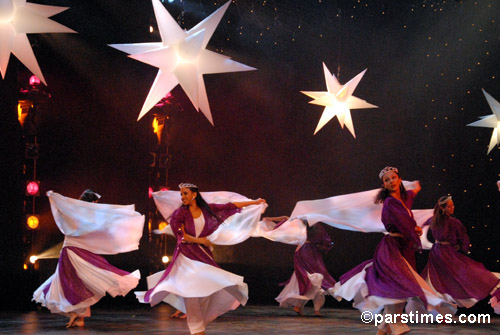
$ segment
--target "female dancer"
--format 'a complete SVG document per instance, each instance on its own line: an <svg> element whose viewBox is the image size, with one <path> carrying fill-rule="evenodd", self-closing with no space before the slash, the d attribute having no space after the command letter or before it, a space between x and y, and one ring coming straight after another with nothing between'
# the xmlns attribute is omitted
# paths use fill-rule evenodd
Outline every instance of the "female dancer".
<svg viewBox="0 0 500 335"><path fill-rule="evenodd" d="M384 236L375 251L374 258L359 265L341 277L335 288L335 296L349 300L354 299L354 306L363 311L369 311L377 313L384 309L384 314L401 315L405 304L410 298L420 298L426 306L435 306L442 302L433 292L429 285L421 278L415 270L415 259L414 252L422 246L419 237L421 229L417 226L410 209L416 195L420 190L420 185L414 190L406 191L403 185L397 169L393 167L387 167L382 169L379 175L383 185L376 199L376 203L383 203L381 218L388 234ZM409 327L398 319L399 322L379 325L378 334L384 334L391 330L393 334L402 334L409 331Z"/></svg>
<svg viewBox="0 0 500 335"><path fill-rule="evenodd" d="M307 239L304 243L299 244L294 254L294 272L288 281L284 283L285 287L276 299L280 303L280 307L292 307L296 314L303 315L303 308L309 300L313 301L315 315L321 316L320 309L324 303L326 294L333 294L333 288L336 282L328 272L322 258L321 252L327 253L331 248L332 244L331 239L321 223L317 223L311 227L307 223L307 221L302 221L307 228ZM274 229L279 228L282 224L287 222L288 217L284 216L285 217L265 218L263 220L279 222Z"/></svg>
<svg viewBox="0 0 500 335"><path fill-rule="evenodd" d="M100 195L90 190L85 190L79 200L68 198L51 191L47 192L55 221L58 227L65 236L64 242L55 273L34 292L33 300L48 308L53 313L65 314L69 316L69 320L65 327L84 326L84 317L90 316L90 307L102 298L107 292L114 297L118 295L124 296L131 290L136 287L140 278L140 274L138 270L131 273L117 268L109 264L103 257L95 254L114 254L137 250L143 229L144 221L144 216L134 211L134 205L123 206L117 205L97 204Z"/></svg>
<svg viewBox="0 0 500 335"><path fill-rule="evenodd" d="M455 207L451 196L442 196L436 204L433 217L428 220L435 242L430 252L428 262L421 276L436 290L440 293L447 302L469 308L491 294L490 302L496 313L500 313L500 279L489 271L480 263L473 260L466 256L469 246L469 240L466 229L460 221L453 217Z"/></svg>
<svg viewBox="0 0 500 335"><path fill-rule="evenodd" d="M200 194L196 184L179 184L181 194L182 206L173 212L170 222L171 227L177 242L172 261L165 271L160 272L148 277L148 285L150 289L146 292L136 292L137 299L143 303L150 303L152 307L162 301L166 302L187 315L187 321L191 334L205 334L205 326L216 318L229 310L235 309L241 304L245 304L248 298L248 288L241 277L221 269L214 261L212 253L212 244L207 236L213 233L222 222L234 214L240 212L242 207L266 203L264 199L223 204L207 204Z"/></svg>

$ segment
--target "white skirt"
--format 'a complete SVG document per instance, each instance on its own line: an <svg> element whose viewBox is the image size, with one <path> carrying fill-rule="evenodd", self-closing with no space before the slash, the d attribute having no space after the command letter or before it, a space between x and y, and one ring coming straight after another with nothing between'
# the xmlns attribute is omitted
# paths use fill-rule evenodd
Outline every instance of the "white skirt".
<svg viewBox="0 0 500 335"><path fill-rule="evenodd" d="M164 271L153 274L147 278L148 288L155 287L150 296L150 302L144 302L146 292L135 292L140 303L150 303L152 307L162 301L187 314L187 320L191 333L204 331L206 324L228 311L236 309L240 304L245 305L248 299L248 288L242 277L208 264L191 259L179 253L169 274L162 282L158 283Z"/></svg>
<svg viewBox="0 0 500 335"><path fill-rule="evenodd" d="M303 308L306 303L310 300L313 300L314 310L318 312L325 302L325 295L329 294L333 295L333 287L327 293L321 286L323 279L323 275L319 273L307 274L311 284L310 289L302 295L300 293L299 284L295 273L294 271L289 281L280 293L275 299L280 303L280 307L298 307Z"/></svg>
<svg viewBox="0 0 500 335"><path fill-rule="evenodd" d="M367 311L374 313L380 313L385 305L396 305L410 301L414 298L406 298L398 299L369 295L368 287L365 281L366 269L374 264L370 262L365 266L363 270L353 276L343 284L339 281L334 287L334 296L339 301L343 299L350 301L353 300L353 306L362 312ZM440 306L445 302L436 293L412 267L407 263L408 268L412 273L423 291L428 303L428 310L431 310Z"/></svg>
<svg viewBox="0 0 500 335"><path fill-rule="evenodd" d="M72 312L84 317L90 316L90 306L94 304L102 298L107 293L114 297L118 295L124 296L131 290L137 286L140 278L140 272L137 270L125 276L121 276L113 272L102 269L86 261L70 250L67 250L68 256L77 273L79 278L88 290L92 292L93 296L75 305L73 305L66 299L60 279L59 274L59 263L54 274L45 281L33 294L33 300L38 303L47 308L53 313L59 313L64 314ZM45 295L43 291L45 287L50 284L50 288Z"/></svg>

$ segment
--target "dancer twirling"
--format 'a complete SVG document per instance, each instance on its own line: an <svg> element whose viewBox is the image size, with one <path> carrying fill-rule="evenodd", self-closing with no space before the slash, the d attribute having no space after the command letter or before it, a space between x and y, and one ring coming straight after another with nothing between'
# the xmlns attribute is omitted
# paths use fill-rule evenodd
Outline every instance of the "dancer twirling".
<svg viewBox="0 0 500 335"><path fill-rule="evenodd" d="M297 314L303 315L303 308L309 300L313 301L315 315L320 316L320 308L324 305L326 293L333 295L333 288L336 282L329 273L323 261L321 252L327 253L331 248L332 244L331 239L321 223L317 223L311 227L307 223L307 221L301 221L307 226L307 240L303 243L299 244L294 254L294 271L292 275L279 295L276 299L280 304L280 307L292 307ZM282 217L264 218L263 220L279 222L274 229L278 228L283 224L287 222L288 217Z"/></svg>
<svg viewBox="0 0 500 335"><path fill-rule="evenodd" d="M411 209L414 198L420 190L420 184L415 190L406 191L403 185L397 169L393 167L387 167L382 169L379 175L383 185L375 201L383 204L381 219L388 233L382 239L375 251L374 258L361 264L342 276L336 286L335 296L349 300L354 300L354 306L363 311L379 312L384 308L384 314L400 315L406 302L412 298L420 298L426 306L435 306L442 302L434 293L432 289L418 274L415 270L415 260L414 251L421 247L419 236L421 230L416 224ZM394 334L402 334L409 331L409 327L398 319L399 322L379 325L378 334L384 334L390 330Z"/></svg>
<svg viewBox="0 0 500 335"><path fill-rule="evenodd" d="M70 319L65 327L84 326L84 317L90 316L90 306L96 303L107 293L113 296L120 295L124 296L131 290L136 287L140 278L139 270L130 273L110 265L103 257L96 254L114 254L136 250L143 232L144 216L134 211L134 205L123 206L119 205L96 204L100 196L91 190L85 190L79 200L68 198L51 191L47 192L55 221L58 227L65 236L64 242L55 273L34 292L33 300L48 308L53 313L67 314Z"/></svg>
<svg viewBox="0 0 500 335"><path fill-rule="evenodd" d="M136 292L137 299L143 303L149 303L153 306L162 301L166 302L187 315L187 324L192 334L205 334L205 328L208 323L229 310L235 309L241 304L245 304L248 298L248 288L242 277L223 270L215 263L211 250L212 244L207 237L215 231L219 225L232 215L239 212L242 207L266 203L264 199L223 204L207 204L200 194L197 186L193 184L180 184L182 206L173 212L170 222L173 233L177 239L177 243L171 264L165 270L148 277L148 285L150 289L146 292Z"/></svg>
<svg viewBox="0 0 500 335"><path fill-rule="evenodd" d="M469 239L464 226L459 220L453 217L455 207L451 196L442 196L436 204L433 217L428 220L435 242L430 252L428 262L422 273L422 277L438 292L442 295L447 302L463 307L470 308L478 302L491 294L490 302L496 313L500 313L500 281L498 277L486 269L483 264L475 261L466 256L469 246Z"/></svg>

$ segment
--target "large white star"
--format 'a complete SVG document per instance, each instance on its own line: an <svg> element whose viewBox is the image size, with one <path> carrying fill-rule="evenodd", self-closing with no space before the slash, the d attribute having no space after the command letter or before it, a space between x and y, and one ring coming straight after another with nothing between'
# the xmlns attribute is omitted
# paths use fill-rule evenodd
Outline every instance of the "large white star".
<svg viewBox="0 0 500 335"><path fill-rule="evenodd" d="M225 56L205 49L216 28L230 3L228 2L197 25L188 31L183 30L160 2L159 0L152 0L154 10L162 42L130 44L114 44L110 46L129 54L129 57L159 68L158 73L138 117L140 119L160 100L179 83L196 109L201 110L213 126L213 121L204 84L203 74L207 74L256 70L254 68L238 63Z"/></svg>
<svg viewBox="0 0 500 335"><path fill-rule="evenodd" d="M352 95L355 89L366 71L366 69L359 74L344 85L341 85L334 75L329 71L324 62L323 61L323 66L327 88L327 91L313 92L315 91L300 91L303 93L314 99L308 103L325 106L323 113L317 126L314 133L315 134L329 121L336 115L342 128L346 125L354 137L356 137L350 111L350 109L375 108L379 107L353 96Z"/></svg>
<svg viewBox="0 0 500 335"><path fill-rule="evenodd" d="M467 126L481 127L494 128L490 142L487 154L489 154L496 145L500 145L500 103L496 100L483 89L482 90L484 95L490 107L493 112L493 114L485 116L479 117L481 120L468 124Z"/></svg>
<svg viewBox="0 0 500 335"><path fill-rule="evenodd" d="M26 0L0 0L0 70L3 79L5 77L11 52L34 74L46 85L45 81L26 34L31 33L62 33L60 32L74 33L75 31L47 18L62 12L69 8L26 3Z"/></svg>

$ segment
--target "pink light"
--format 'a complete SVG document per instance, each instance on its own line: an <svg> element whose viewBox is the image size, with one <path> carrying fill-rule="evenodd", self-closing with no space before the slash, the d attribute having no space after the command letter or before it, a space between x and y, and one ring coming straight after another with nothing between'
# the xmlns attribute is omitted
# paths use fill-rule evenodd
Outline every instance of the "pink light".
<svg viewBox="0 0 500 335"><path fill-rule="evenodd" d="M37 182L33 181L32 181L28 183L26 187L26 192L31 195L33 196L37 194L39 190L39 185Z"/></svg>
<svg viewBox="0 0 500 335"><path fill-rule="evenodd" d="M153 190L152 186L151 188L150 186L148 189L148 198L152 198Z"/></svg>
<svg viewBox="0 0 500 335"><path fill-rule="evenodd" d="M164 187L166 186L162 187L161 186L160 191L168 191L169 190L168 187Z"/></svg>
<svg viewBox="0 0 500 335"><path fill-rule="evenodd" d="M38 85L40 85L41 81L40 80L37 76L33 75L32 75L29 80L29 84L33 86Z"/></svg>

